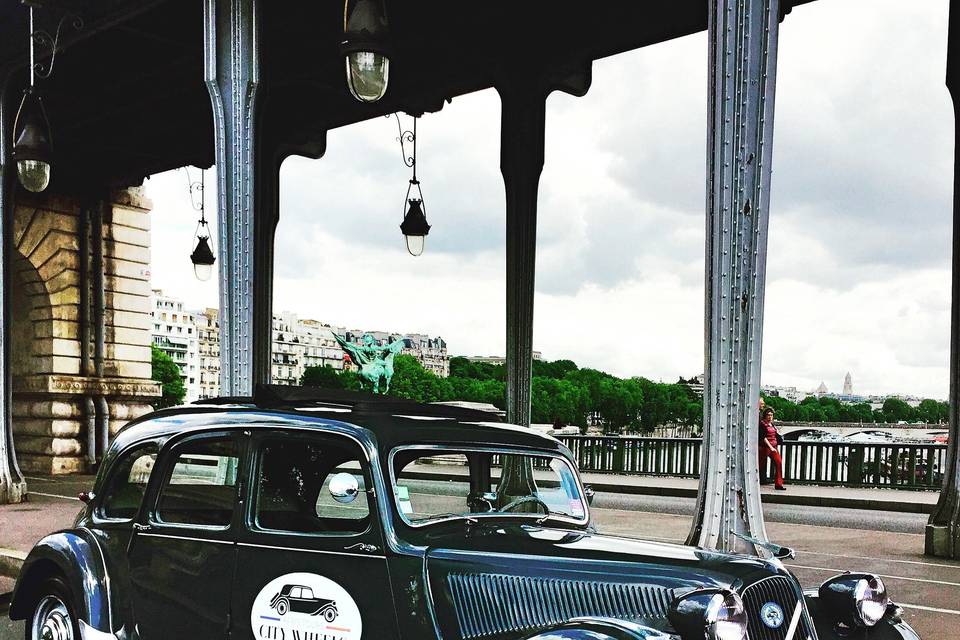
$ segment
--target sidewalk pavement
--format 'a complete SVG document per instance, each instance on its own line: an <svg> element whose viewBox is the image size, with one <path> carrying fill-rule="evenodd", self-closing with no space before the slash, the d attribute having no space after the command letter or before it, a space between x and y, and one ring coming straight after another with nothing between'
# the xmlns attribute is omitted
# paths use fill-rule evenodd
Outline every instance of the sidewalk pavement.
<svg viewBox="0 0 960 640"><path fill-rule="evenodd" d="M0 594L7 585L2 576L15 577L32 545L47 533L70 527L82 506L76 495L92 488L93 476L73 475L73 476L28 477L28 501L21 504L0 506ZM762 500L769 504L788 504L915 513L929 513L939 497L939 492L790 485L787 491L774 491L772 486L762 486ZM698 479L685 478L584 473L583 480L598 492L690 498L696 498ZM418 468L418 475L426 479L443 479L458 472L457 467L433 466Z"/></svg>

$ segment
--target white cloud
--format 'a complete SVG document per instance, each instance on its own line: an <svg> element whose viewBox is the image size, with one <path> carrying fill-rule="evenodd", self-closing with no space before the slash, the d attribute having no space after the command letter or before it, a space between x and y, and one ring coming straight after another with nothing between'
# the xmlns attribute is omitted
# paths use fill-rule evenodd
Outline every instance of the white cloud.
<svg viewBox="0 0 960 640"><path fill-rule="evenodd" d="M812 388L822 379L836 389L849 369L859 392L907 392L945 398L947 377L953 114L943 83L948 2L941 0L906 5L892 0L836 0L797 7L781 27L763 381ZM620 374L670 380L702 371L706 36L700 34L596 62L592 90L582 99L555 93L547 104L546 160L540 189L535 346L549 358L565 358ZM329 132L327 156L317 161L292 158L283 167L274 306L331 323L442 335L456 354L502 354L504 342L504 206L499 164L499 97L488 91L460 98L419 122L419 170L432 228L423 258L407 257L398 228L409 171L401 162L395 121L381 118ZM194 223L182 174L166 174L147 183L154 202L154 283L198 306L216 303L216 285L195 283L188 260Z"/></svg>

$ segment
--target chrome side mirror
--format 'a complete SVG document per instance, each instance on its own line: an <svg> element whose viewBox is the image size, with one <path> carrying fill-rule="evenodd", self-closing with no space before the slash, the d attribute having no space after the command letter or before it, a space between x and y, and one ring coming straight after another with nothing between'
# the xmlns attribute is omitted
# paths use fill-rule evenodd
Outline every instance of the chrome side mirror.
<svg viewBox="0 0 960 640"><path fill-rule="evenodd" d="M355 476L352 473L340 472L331 477L328 488L331 496L336 502L345 504L353 502L357 497L359 493L359 484Z"/></svg>
<svg viewBox="0 0 960 640"><path fill-rule="evenodd" d="M591 506L593 502L596 492L590 485L584 485L584 494L587 500L588 505Z"/></svg>

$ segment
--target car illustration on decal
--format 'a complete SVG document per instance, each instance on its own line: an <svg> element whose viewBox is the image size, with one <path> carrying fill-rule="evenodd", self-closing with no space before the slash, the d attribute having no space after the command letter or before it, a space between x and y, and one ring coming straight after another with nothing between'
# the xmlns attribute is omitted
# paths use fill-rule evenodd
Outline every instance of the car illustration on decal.
<svg viewBox="0 0 960 640"><path fill-rule="evenodd" d="M322 615L327 622L333 622L338 614L336 601L314 597L312 589L306 586L287 584L271 599L270 605L279 615L283 616L289 611L311 615Z"/></svg>

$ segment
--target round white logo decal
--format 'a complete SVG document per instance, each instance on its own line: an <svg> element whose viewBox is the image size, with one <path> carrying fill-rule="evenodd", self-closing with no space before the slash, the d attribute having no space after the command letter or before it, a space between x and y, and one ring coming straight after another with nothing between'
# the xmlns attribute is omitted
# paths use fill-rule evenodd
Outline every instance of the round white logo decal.
<svg viewBox="0 0 960 640"><path fill-rule="evenodd" d="M763 623L768 627L772 629L777 629L784 623L784 613L781 607L777 604L773 602L767 602L762 607L760 613L760 617Z"/></svg>
<svg viewBox="0 0 960 640"><path fill-rule="evenodd" d="M308 573L290 573L279 577L266 584L254 600L251 611L251 625L255 638L266 640L360 640L362 629L362 621L358 607L348 592L335 582L325 577Z"/></svg>

